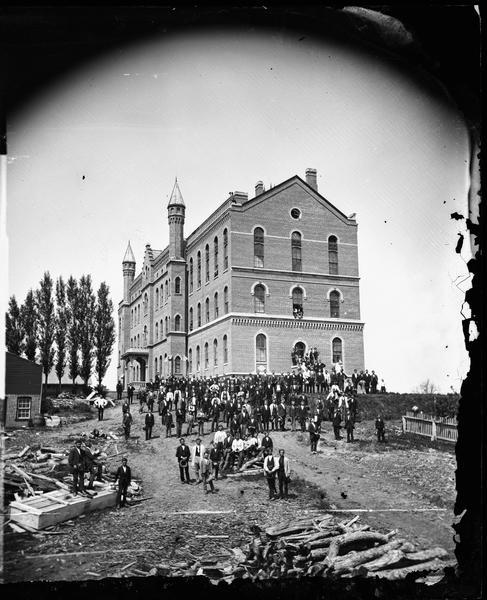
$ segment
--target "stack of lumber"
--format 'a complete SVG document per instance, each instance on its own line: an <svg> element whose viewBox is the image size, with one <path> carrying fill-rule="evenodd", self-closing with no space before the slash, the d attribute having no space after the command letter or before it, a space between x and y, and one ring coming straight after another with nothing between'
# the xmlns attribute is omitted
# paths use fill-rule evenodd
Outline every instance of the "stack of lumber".
<svg viewBox="0 0 487 600"><path fill-rule="evenodd" d="M268 528L253 539L249 545L243 561L238 565L237 572L246 572L252 578L261 579L290 576L352 577L356 576L385 578L393 580L405 578L411 573L418 577L439 571L456 563L446 560L448 553L443 548L433 548L419 551L410 543L403 539L396 538L397 532L380 533L373 531L367 526L357 524L358 516L347 522L338 522L331 514L314 519L309 518Z"/></svg>

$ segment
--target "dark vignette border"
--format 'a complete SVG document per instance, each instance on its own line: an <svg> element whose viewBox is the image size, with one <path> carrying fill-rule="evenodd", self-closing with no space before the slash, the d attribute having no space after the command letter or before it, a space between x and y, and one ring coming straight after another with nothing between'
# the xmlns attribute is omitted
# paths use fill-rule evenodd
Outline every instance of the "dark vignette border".
<svg viewBox="0 0 487 600"><path fill-rule="evenodd" d="M210 27L276 28L346 44L388 61L411 73L438 98L449 96L463 114L469 128L472 145L471 161L474 166L481 140L480 63L480 20L471 3L424 2L419 3L376 5L356 4L376 11L376 17L371 19L341 11L344 4L296 3L215 3L209 8L179 2L163 7L136 5L65 7L60 5L0 8L0 155L7 152L6 122L8 115L20 110L45 88L85 62L123 45L157 36ZM181 598L193 595L200 600L225 598L231 595L246 598L357 598L394 596L398 598L453 598L476 597L481 593L483 546L485 451L483 440L485 412L482 400L487 362L483 346L486 300L482 289L485 281L484 207L481 203L478 221L470 213L467 223L475 256L467 265L473 279L464 299L471 309L471 318L462 318L465 343L471 361L469 374L462 385L458 428L455 515L462 517L455 527L457 570L450 569L441 583L429 588L409 580L397 582L363 580L337 581L308 578L252 583L245 580L214 586L205 578L171 579L158 578L70 582L7 584L2 587L5 592L38 600L69 597L73 600L93 595L107 599L168 596ZM413 35L407 39L394 22L378 19L381 15L393 17ZM471 321L476 324L479 334L475 340L468 339ZM480 194L481 185L478 179L471 189L472 200Z"/></svg>

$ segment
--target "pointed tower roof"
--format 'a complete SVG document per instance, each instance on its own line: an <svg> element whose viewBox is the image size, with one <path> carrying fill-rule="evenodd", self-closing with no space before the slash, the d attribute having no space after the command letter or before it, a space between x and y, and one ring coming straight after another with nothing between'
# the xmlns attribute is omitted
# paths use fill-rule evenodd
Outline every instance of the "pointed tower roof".
<svg viewBox="0 0 487 600"><path fill-rule="evenodd" d="M185 207L185 204L177 181L177 177L176 176L175 182L172 193L170 199L168 203L168 207L171 206L177 205Z"/></svg>
<svg viewBox="0 0 487 600"><path fill-rule="evenodd" d="M130 242L129 240L127 248L123 261L123 263L129 262L134 263L136 262L131 246Z"/></svg>

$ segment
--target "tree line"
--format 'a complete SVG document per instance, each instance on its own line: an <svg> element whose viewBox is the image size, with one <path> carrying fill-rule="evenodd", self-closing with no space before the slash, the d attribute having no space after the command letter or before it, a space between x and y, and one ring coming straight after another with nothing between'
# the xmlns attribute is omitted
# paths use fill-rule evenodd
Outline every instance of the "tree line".
<svg viewBox="0 0 487 600"><path fill-rule="evenodd" d="M108 285L102 281L95 295L90 275L82 275L78 281L72 276L65 282L61 276L54 282L49 272L45 272L37 289L28 291L23 305L19 305L14 295L10 297L8 311L6 315L6 343L8 351L41 364L47 385L49 374L54 367L61 389L61 379L67 372L74 386L77 376L80 376L86 388L91 375L95 373L100 387L110 363L110 358L115 340L115 324L113 318L113 304L110 298Z"/></svg>

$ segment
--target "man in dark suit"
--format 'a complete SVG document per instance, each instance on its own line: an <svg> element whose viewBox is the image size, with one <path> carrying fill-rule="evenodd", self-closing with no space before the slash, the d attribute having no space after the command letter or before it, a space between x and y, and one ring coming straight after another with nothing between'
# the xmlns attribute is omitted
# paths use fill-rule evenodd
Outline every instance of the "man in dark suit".
<svg viewBox="0 0 487 600"><path fill-rule="evenodd" d="M73 494L77 495L79 490L80 495L86 496L87 495L84 488L84 480L85 458L82 448L82 444L81 440L77 440L74 447L70 451L68 458L68 462L73 476Z"/></svg>
<svg viewBox="0 0 487 600"><path fill-rule="evenodd" d="M117 395L117 400L121 400L122 399L123 385L120 380L117 383L116 387Z"/></svg>
<svg viewBox="0 0 487 600"><path fill-rule="evenodd" d="M131 470L127 463L127 459L123 457L122 461L122 465L118 468L115 479L116 484L118 480L118 486L117 497L116 502L117 508L121 508L126 505L126 501L127 489L131 482Z"/></svg>
<svg viewBox="0 0 487 600"><path fill-rule="evenodd" d="M149 408L148 412L145 417L145 437L146 441L151 439L153 426L155 421L154 416L150 408Z"/></svg>
<svg viewBox="0 0 487 600"><path fill-rule="evenodd" d="M97 481L102 481L102 465L97 460L98 455L100 451L93 451L91 447L91 442L87 441L82 449L84 457L84 471L89 473L89 483L86 489L94 489L94 484L95 476Z"/></svg>
<svg viewBox="0 0 487 600"><path fill-rule="evenodd" d="M178 461L180 474L181 483L190 483L189 468L189 461L191 456L191 452L189 448L185 443L184 438L180 438L180 444L176 451L176 457Z"/></svg>

